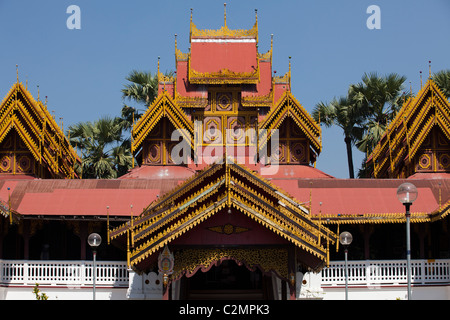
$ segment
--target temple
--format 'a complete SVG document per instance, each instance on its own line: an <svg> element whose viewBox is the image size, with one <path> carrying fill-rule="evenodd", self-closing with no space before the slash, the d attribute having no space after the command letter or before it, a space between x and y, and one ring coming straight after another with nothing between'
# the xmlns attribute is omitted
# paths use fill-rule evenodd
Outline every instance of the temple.
<svg viewBox="0 0 450 320"><path fill-rule="evenodd" d="M448 100L433 81L431 76L415 97L410 97L405 103L394 119L389 125L385 134L368 159L368 165L373 168L372 175L376 178L402 178L413 177L417 178L424 177L447 177L450 172L450 154L449 150L450 128L450 106Z"/></svg>
<svg viewBox="0 0 450 320"><path fill-rule="evenodd" d="M191 9L188 54L178 48L175 34L175 72L173 76L164 75L158 70L158 95L142 116L133 124L131 149L136 161L133 168L119 179L103 180L82 179L82 172L77 169L81 161L44 103L35 100L18 79L1 103L0 140L0 256L3 261L87 260L92 257L86 241L89 233L98 232L104 240L98 251L99 259L105 261L121 261L130 275L125 299L295 299L308 298L309 292L323 293L327 281L315 286L307 276L325 275L343 255L338 236L344 230L352 232L354 240L351 257L355 260L405 259L404 238L405 209L396 196L397 187L404 182L414 182L420 195L411 208L413 259L450 259L449 215L450 211L450 104L430 78L416 96L407 100L368 159L374 179L337 179L316 168L316 161L322 150L322 129L291 91L291 60L287 61L285 75L276 76L272 66L273 40L267 52L259 52L257 10L254 24L248 29L230 29L224 11L224 26L217 30L200 29L194 23ZM2 280L5 289L14 284L14 280ZM446 274L446 287L450 282L450 268Z"/></svg>

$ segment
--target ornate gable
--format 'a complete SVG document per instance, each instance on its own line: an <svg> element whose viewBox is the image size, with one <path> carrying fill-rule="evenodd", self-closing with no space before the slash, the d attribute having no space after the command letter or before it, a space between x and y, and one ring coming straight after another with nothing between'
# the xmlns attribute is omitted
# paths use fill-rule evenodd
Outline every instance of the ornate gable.
<svg viewBox="0 0 450 320"><path fill-rule="evenodd" d="M328 229L312 221L309 215L309 208L302 204L262 177L229 159L210 166L151 204L136 218L109 233L112 240L126 234L130 237L132 247L129 256L129 263L139 270L146 264L145 260L193 228L220 212L228 214L232 222L234 215L243 214L280 237L285 239L316 259L323 262L327 260L327 249L323 244L336 242L336 235Z"/></svg>
<svg viewBox="0 0 450 320"><path fill-rule="evenodd" d="M292 94L290 91L285 91L263 121L259 123L259 143L260 149L267 147L275 131L279 129L279 151L277 155L278 161L289 163L301 163L305 164L314 163L322 148L321 141L321 128Z"/></svg>
<svg viewBox="0 0 450 320"><path fill-rule="evenodd" d="M166 164L169 162L163 160L163 150L168 156L170 149L170 140L172 132L177 129L185 141L188 141L192 149L192 145L194 133L194 127L191 121L184 112L175 102L170 96L168 92L163 90L144 114L133 127L132 134L132 142L131 151L135 154L143 146L142 162L146 164L146 159L150 159L150 163L161 164ZM167 119L167 121L162 120Z"/></svg>
<svg viewBox="0 0 450 320"><path fill-rule="evenodd" d="M27 175L42 178L77 178L74 165L81 160L70 145L64 134L48 111L46 106L40 100L36 101L29 92L21 83L17 82L12 87L0 105L0 174Z"/></svg>
<svg viewBox="0 0 450 320"><path fill-rule="evenodd" d="M241 160L248 165L253 165L260 160L264 164L272 163L309 165L314 164L321 151L321 131L320 127L291 93L291 64L289 60L289 71L282 76L275 76L276 71L272 74L273 37L270 50L263 54L258 53L258 27L257 16L253 28L246 30L232 30L227 27L225 14L224 27L218 30L200 30L193 24L191 13L190 52L184 55L177 47L177 40L175 36L175 55L176 73L172 76L165 76L159 72L159 57L158 61L158 97L134 127L132 133L133 138L132 151L143 165L160 165L171 164L169 152L177 142L168 140L172 130L184 130L183 138L190 142L192 161L187 165L198 171L214 161L207 157L220 157L226 153L239 155ZM275 130L279 130L279 146L273 138Z"/></svg>
<svg viewBox="0 0 450 320"><path fill-rule="evenodd" d="M368 164L373 166L373 175L377 178L404 178L419 172L450 172L450 104L432 79L429 79L423 88L418 92L417 96L409 99L405 102L395 119L391 122L382 138L368 159Z"/></svg>

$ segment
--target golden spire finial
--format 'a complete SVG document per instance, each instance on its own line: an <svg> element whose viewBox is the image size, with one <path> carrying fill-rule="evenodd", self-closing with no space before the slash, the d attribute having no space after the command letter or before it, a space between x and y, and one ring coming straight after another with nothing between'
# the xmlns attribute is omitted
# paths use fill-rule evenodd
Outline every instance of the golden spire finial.
<svg viewBox="0 0 450 320"><path fill-rule="evenodd" d="M259 10L255 9L255 23L257 24L258 21L257 16L257 11Z"/></svg>
<svg viewBox="0 0 450 320"><path fill-rule="evenodd" d="M429 77L431 80L432 75L431 77L431 60L429 60Z"/></svg>
<svg viewBox="0 0 450 320"><path fill-rule="evenodd" d="M288 78L289 84L289 91L291 91L291 56L289 56L289 80Z"/></svg>
<svg viewBox="0 0 450 320"><path fill-rule="evenodd" d="M189 41L191 41L192 33L192 28L193 24L192 20L193 12L193 8L190 8L190 30L189 37Z"/></svg>
<svg viewBox="0 0 450 320"><path fill-rule="evenodd" d="M160 68L160 56L158 56L158 60L157 71L157 75L159 78Z"/></svg>
<svg viewBox="0 0 450 320"><path fill-rule="evenodd" d="M177 34L173 35L175 36L175 51L177 48Z"/></svg>
<svg viewBox="0 0 450 320"><path fill-rule="evenodd" d="M227 23L226 25L226 3L224 3L224 25L226 28Z"/></svg>
<svg viewBox="0 0 450 320"><path fill-rule="evenodd" d="M422 71L420 71L420 87L422 90Z"/></svg>
<svg viewBox="0 0 450 320"><path fill-rule="evenodd" d="M19 83L19 77L18 64L16 64L16 71L17 79L17 83Z"/></svg>
<svg viewBox="0 0 450 320"><path fill-rule="evenodd" d="M40 94L39 85L37 85L38 93L38 101L40 101Z"/></svg>

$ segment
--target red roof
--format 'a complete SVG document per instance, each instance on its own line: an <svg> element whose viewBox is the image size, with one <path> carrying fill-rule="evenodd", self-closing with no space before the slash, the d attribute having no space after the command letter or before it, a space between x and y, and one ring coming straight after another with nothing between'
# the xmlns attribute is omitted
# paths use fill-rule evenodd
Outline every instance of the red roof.
<svg viewBox="0 0 450 320"><path fill-rule="evenodd" d="M155 178L157 179L109 180L40 180L0 181L0 198L7 205L9 193L11 197L11 208L22 215L103 216L107 215L107 206L109 206L109 214L113 216L130 216L131 210L133 204L133 214L138 215L158 196L170 191L178 185L179 179L167 179Z"/></svg>
<svg viewBox="0 0 450 320"><path fill-rule="evenodd" d="M133 214L138 215L154 200L177 187L183 181L194 175L194 171L188 168L173 166L143 166L132 171L121 179L109 180L4 180L0 181L0 198L6 205L10 194L12 209L23 215L107 216L106 206L109 206L109 215L129 217L131 210L130 205L133 205ZM314 168L306 166L285 165L280 166L276 174L268 175L261 174L282 192L289 195L308 206L311 200L313 215L321 214L326 216L375 214L380 217L403 213L404 209L397 199L396 194L397 187L403 182L412 180L382 179L336 179ZM429 214L450 201L450 179L423 179L414 181L419 193L418 199L412 205L411 212Z"/></svg>
<svg viewBox="0 0 450 320"><path fill-rule="evenodd" d="M217 72L224 69L227 69L234 72L244 73L249 73L253 72L258 68L257 57L257 52L256 41L252 42L230 42L224 39L222 40L218 39L211 42L204 42L206 40L199 40L203 42L192 42L191 45L191 53L190 68L198 72L206 73Z"/></svg>

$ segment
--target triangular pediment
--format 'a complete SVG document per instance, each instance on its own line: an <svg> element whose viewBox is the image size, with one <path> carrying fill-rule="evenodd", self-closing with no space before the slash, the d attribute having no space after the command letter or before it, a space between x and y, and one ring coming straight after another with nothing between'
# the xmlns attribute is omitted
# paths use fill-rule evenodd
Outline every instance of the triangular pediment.
<svg viewBox="0 0 450 320"><path fill-rule="evenodd" d="M170 95L166 91L162 91L157 97L152 104L132 128L132 144L131 149L134 154L138 151L146 137L150 134L153 129L163 117L167 117L174 127L179 130L184 139L190 143L192 148L192 144L194 133L194 127L191 121L180 107L175 102Z"/></svg>
<svg viewBox="0 0 450 320"><path fill-rule="evenodd" d="M259 136L260 148L264 148L268 143L272 136L273 130L278 129L282 126L284 120L288 117L290 117L304 134L309 141L311 146L317 155L320 154L322 148L321 137L321 128L292 94L291 92L287 91L279 98L278 101L265 118L259 125L260 138Z"/></svg>
<svg viewBox="0 0 450 320"><path fill-rule="evenodd" d="M20 142L24 144L40 167L46 168L52 178L76 178L75 167L76 162L80 161L76 153L70 145L68 140L51 115L42 101L36 101L25 87L21 83L17 82L12 87L0 105L0 144L14 130L20 138ZM14 150L5 150L1 152L7 152L14 153ZM42 171L39 177L44 177Z"/></svg>
<svg viewBox="0 0 450 320"><path fill-rule="evenodd" d="M434 141L426 148L431 152L430 157L436 157L436 163L439 157L450 157L450 103L437 86L432 79L429 79L415 97L410 98L405 102L393 121L389 125L385 133L371 154L368 158L368 163L374 167L374 176L378 178L395 178L406 177L416 172L422 168L418 162L423 155L421 153L428 141ZM431 171L446 171L444 167L435 166Z"/></svg>
<svg viewBox="0 0 450 320"><path fill-rule="evenodd" d="M196 226L220 212L232 212L231 214L243 214L267 229L318 259L323 261L327 260L327 250L324 246L328 241L335 242L337 237L333 232L311 220L309 214L309 208L255 173L229 159L220 163L215 163L151 204L143 211L139 217L110 232L111 239L130 233L133 247L130 252L130 265L138 268L148 258Z"/></svg>

